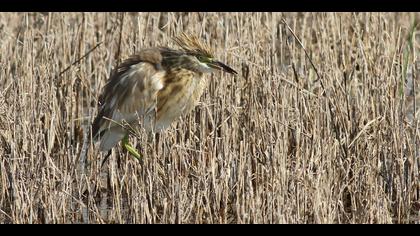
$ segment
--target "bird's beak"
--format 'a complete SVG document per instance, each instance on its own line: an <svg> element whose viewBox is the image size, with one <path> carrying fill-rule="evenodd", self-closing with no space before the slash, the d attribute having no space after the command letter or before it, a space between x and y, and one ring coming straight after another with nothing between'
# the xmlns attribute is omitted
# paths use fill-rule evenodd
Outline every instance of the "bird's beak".
<svg viewBox="0 0 420 236"><path fill-rule="evenodd" d="M219 61L213 61L208 64L208 65L213 68L216 69L221 70L227 72L231 74L236 74L234 75L239 74L236 71L225 64Z"/></svg>

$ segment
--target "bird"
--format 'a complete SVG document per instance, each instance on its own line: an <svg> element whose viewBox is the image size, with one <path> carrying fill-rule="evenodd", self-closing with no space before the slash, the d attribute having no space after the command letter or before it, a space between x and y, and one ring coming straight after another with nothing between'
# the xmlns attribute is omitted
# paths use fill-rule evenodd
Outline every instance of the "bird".
<svg viewBox="0 0 420 236"><path fill-rule="evenodd" d="M99 97L98 112L92 124L92 137L99 143L99 149L104 152L108 151L108 157L113 147L121 141L123 148L140 161L141 155L129 142L130 127L140 123L149 132L161 132L168 128L175 120L191 111L198 103L204 91L209 79L206 75L217 71L223 71L234 75L238 74L235 70L215 58L214 52L210 46L202 41L196 36L183 33L172 38L179 48L175 49L162 46L146 48L129 57L114 68Z"/></svg>

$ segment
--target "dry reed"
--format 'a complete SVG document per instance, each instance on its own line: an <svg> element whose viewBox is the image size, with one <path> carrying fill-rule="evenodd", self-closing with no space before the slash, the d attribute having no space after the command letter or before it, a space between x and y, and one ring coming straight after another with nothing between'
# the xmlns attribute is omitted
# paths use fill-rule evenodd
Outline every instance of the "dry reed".
<svg viewBox="0 0 420 236"><path fill-rule="evenodd" d="M419 116L415 97L418 92L419 76L417 58L420 40L417 28L418 14L403 13L125 13L0 13L0 223L303 223L420 223L419 134ZM121 60L145 47L161 45L175 46L169 37L182 31L196 34L213 46L220 59L242 73L236 77L218 73L211 76L209 86L196 110L148 143L146 133L132 139L145 158L142 166L118 147L101 170L100 165L104 156L92 145L87 156L90 163L87 170L79 167L84 131L96 114L98 96L113 66Z"/></svg>

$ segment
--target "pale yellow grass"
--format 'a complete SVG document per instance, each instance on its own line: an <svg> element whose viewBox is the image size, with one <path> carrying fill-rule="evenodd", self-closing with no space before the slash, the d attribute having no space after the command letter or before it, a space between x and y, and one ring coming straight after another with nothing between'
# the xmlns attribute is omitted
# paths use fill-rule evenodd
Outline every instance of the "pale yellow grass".
<svg viewBox="0 0 420 236"><path fill-rule="evenodd" d="M406 13L273 13L128 13L123 16L117 13L0 13L0 223L71 223L78 222L101 223L396 223L419 223L420 198L419 159L419 117L414 98L418 90L417 58L420 39L413 25L418 15ZM149 144L145 133L131 140L145 157L142 166L118 147L101 170L100 165L104 155L92 146L87 156L90 164L87 170L80 169L79 156L82 148L84 131L96 114L98 96L113 66L120 60L145 47L161 45L175 46L169 38L183 31L196 34L215 47L219 58L241 73L237 77L218 73L211 76L209 86L196 109ZM319 78L300 44L282 22L283 18L301 41L319 74ZM87 53L86 57L72 65ZM413 28L413 37L408 37ZM89 53L99 43L103 43Z"/></svg>

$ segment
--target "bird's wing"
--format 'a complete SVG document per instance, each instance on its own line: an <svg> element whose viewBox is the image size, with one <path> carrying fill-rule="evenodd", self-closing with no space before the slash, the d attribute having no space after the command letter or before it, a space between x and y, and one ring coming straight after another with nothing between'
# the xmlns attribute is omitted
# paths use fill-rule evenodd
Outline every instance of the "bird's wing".
<svg viewBox="0 0 420 236"><path fill-rule="evenodd" d="M130 123L136 120L137 118L145 115L156 108L156 102L157 92L163 88L163 79L165 72L161 67L161 62L162 58L159 49L148 49L140 52L139 54L132 56L119 65L113 72L107 83L104 87L102 95L100 97L100 106L98 116L96 117L92 126L92 133L94 137L101 136L106 131L116 127L123 120Z"/></svg>

